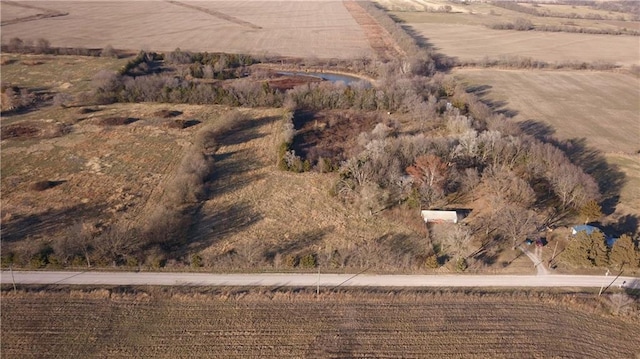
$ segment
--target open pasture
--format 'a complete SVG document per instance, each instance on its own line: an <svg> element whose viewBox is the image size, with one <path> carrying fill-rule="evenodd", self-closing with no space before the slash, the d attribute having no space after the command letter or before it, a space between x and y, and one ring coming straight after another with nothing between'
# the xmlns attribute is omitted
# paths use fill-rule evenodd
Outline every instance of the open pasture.
<svg viewBox="0 0 640 359"><path fill-rule="evenodd" d="M9 24L2 27L2 39L3 43L14 37L28 39L47 38L52 46L101 48L111 44L114 48L133 50L171 51L178 47L184 50L314 58L351 58L371 55L371 49L362 30L340 1L211 1L189 2L167 1L85 1L27 2L30 4L69 14L64 16ZM14 3L3 3L2 22L12 20L16 12ZM4 8L13 8L5 13Z"/></svg>
<svg viewBox="0 0 640 359"><path fill-rule="evenodd" d="M162 184L172 177L185 149L198 126L184 129L170 128L169 123L175 120L163 118L157 113L167 109L167 105L130 105L126 104L85 108L47 109L32 113L9 117L10 122L3 118L2 165L3 244L10 246L28 238L54 238L76 221L108 224L116 218L126 221L137 221L152 195L162 191ZM175 119L196 119L203 122L213 122L225 110L190 106L172 106L172 110L180 114ZM37 189L35 184L42 181L49 182L49 188Z"/></svg>
<svg viewBox="0 0 640 359"><path fill-rule="evenodd" d="M182 357L236 358L259 357L294 358L375 357L400 357L409 358L446 357L473 358L544 357L548 356L570 358L599 357L631 358L639 353L640 347L634 336L640 329L638 324L600 313L592 308L580 308L571 297L554 296L445 293L436 292L408 293L345 292L321 293L319 297L304 291L293 292L228 290L209 293L190 293L179 289L145 292L115 290L2 293L2 357L16 358L44 352L49 356L99 357L103 358L138 357L171 358ZM602 297L599 302L607 306L609 300Z"/></svg>
<svg viewBox="0 0 640 359"><path fill-rule="evenodd" d="M106 57L67 56L61 55L32 55L2 54L1 58L2 64L2 84L9 85L15 85L26 88L54 92L61 92L76 94L89 89L92 77L101 70L116 71L123 67L129 59L117 59ZM1 121L11 121L11 117L5 117Z"/></svg>

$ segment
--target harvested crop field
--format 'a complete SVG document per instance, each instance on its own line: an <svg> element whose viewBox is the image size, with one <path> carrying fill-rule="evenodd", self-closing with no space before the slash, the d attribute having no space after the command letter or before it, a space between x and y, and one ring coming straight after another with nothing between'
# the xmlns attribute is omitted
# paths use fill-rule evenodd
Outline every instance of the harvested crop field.
<svg viewBox="0 0 640 359"><path fill-rule="evenodd" d="M419 358L430 357L554 357L576 358L593 357L629 358L640 353L640 345L633 337L640 329L640 325L573 304L577 298L565 296L514 294L474 294L429 292L421 293L380 293L354 292L324 293L318 298L308 292L286 292L229 290L195 294L176 290L137 292L124 289L117 290L2 293L2 353L5 358L25 357L37 353L48 356L117 358L124 357L196 357L229 358L266 357L280 358L389 357Z"/></svg>
<svg viewBox="0 0 640 359"><path fill-rule="evenodd" d="M109 1L105 2L83 1L29 2L29 4L69 14L64 16L9 24L2 27L2 42L6 43L13 37L28 39L47 38L53 46L101 48L110 45L119 49L138 50L171 51L178 47L184 50L314 58L353 58L371 54L371 49L361 28L346 9L341 1L264 1ZM9 21L11 16L17 16L14 3L3 3L2 22ZM5 7L13 10L4 12Z"/></svg>
<svg viewBox="0 0 640 359"><path fill-rule="evenodd" d="M454 74L470 86L489 85L480 92L489 100L508 110L516 111L515 119L519 121L531 120L544 122L552 126L556 136L562 138L587 138L590 144L605 152L613 152L636 153L640 148L638 141L640 126L638 119L640 112L640 79L626 74L607 72L507 70L487 69L455 69Z"/></svg>
<svg viewBox="0 0 640 359"><path fill-rule="evenodd" d="M440 23L414 23L408 22L407 26L414 30L439 52L463 61L479 61L486 57L493 58L504 56L514 56L529 57L539 61L563 63L568 61L583 62L594 62L601 61L613 63L623 66L640 65L640 42L636 36L621 36L566 33L556 33L533 31L494 30L478 25L470 25L455 23L444 24Z"/></svg>

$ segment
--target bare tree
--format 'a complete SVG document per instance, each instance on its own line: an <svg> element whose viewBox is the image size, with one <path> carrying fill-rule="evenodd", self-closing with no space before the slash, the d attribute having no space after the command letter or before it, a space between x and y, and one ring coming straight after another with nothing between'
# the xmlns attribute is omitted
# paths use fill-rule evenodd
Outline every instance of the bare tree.
<svg viewBox="0 0 640 359"><path fill-rule="evenodd" d="M471 234L471 230L467 227L456 224L440 224L434 227L434 236L433 241L440 244L442 249L445 253L450 254L452 258L465 258L468 251L472 236Z"/></svg>
<svg viewBox="0 0 640 359"><path fill-rule="evenodd" d="M534 234L539 226L539 219L536 213L520 206L510 204L497 211L501 225L500 231L507 237L512 240L512 248L516 248L519 241L523 241L528 236Z"/></svg>
<svg viewBox="0 0 640 359"><path fill-rule="evenodd" d="M120 224L114 224L101 233L95 240L95 249L100 259L112 262L114 266L125 260L127 256L131 255L135 252L140 249L141 245L140 237L138 231L134 228L129 228Z"/></svg>
<svg viewBox="0 0 640 359"><path fill-rule="evenodd" d="M442 188L447 178L448 168L447 164L443 162L440 158L432 154L417 157L414 165L407 168L407 173L413 177L415 182L420 185L425 185L430 188Z"/></svg>
<svg viewBox="0 0 640 359"><path fill-rule="evenodd" d="M578 167L567 162L552 172L550 180L553 187L554 191L561 201L561 205L563 210L570 208L578 208L590 200L598 198L598 187L593 178L586 174Z"/></svg>
<svg viewBox="0 0 640 359"><path fill-rule="evenodd" d="M91 267L91 253L94 247L94 240L98 232L94 226L87 222L77 222L68 228L66 236L53 244L53 248L55 253L63 259L68 259L78 255L83 256L88 267Z"/></svg>
<svg viewBox="0 0 640 359"><path fill-rule="evenodd" d="M530 208L534 203L536 199L535 193L528 183L519 177L514 173L506 169L502 170L494 167L491 167L485 171L483 178L483 183L488 192L490 201L494 207L498 207L503 204L514 204L526 208Z"/></svg>

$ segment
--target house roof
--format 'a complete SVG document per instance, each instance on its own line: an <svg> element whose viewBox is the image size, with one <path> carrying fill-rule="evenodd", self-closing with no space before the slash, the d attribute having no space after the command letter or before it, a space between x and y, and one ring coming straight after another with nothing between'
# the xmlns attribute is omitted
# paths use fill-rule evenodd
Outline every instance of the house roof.
<svg viewBox="0 0 640 359"><path fill-rule="evenodd" d="M596 227L588 225L577 225L572 227L572 233L575 234L579 233L580 232L585 232L589 235L593 233L595 231L599 231L601 230Z"/></svg>
<svg viewBox="0 0 640 359"><path fill-rule="evenodd" d="M421 214L425 222L430 223L428 222L443 223L447 222L450 223L457 223L459 219L459 215L458 215L457 211L443 210L422 210Z"/></svg>

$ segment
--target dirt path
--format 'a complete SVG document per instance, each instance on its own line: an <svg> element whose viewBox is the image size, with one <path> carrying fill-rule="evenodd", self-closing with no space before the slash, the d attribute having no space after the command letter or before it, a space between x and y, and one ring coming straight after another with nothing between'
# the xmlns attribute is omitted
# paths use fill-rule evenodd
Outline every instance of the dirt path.
<svg viewBox="0 0 640 359"><path fill-rule="evenodd" d="M537 271L537 275L540 276L548 275L549 273L547 269L545 267L541 259L541 251L538 251L539 247L536 247L536 253L532 253L526 248L521 245L518 248L530 258L534 265Z"/></svg>
<svg viewBox="0 0 640 359"><path fill-rule="evenodd" d="M167 0L167 2L175 5L180 6L202 12L227 21L243 26L256 30L262 29L262 27L256 25L223 13L218 11L213 10L197 6L180 2L179 1Z"/></svg>
<svg viewBox="0 0 640 359"><path fill-rule="evenodd" d="M371 46L378 57L383 60L390 60L405 56L404 52L395 42L387 30L380 26L374 18L370 15L355 1L342 1L345 7L356 21L362 28Z"/></svg>

